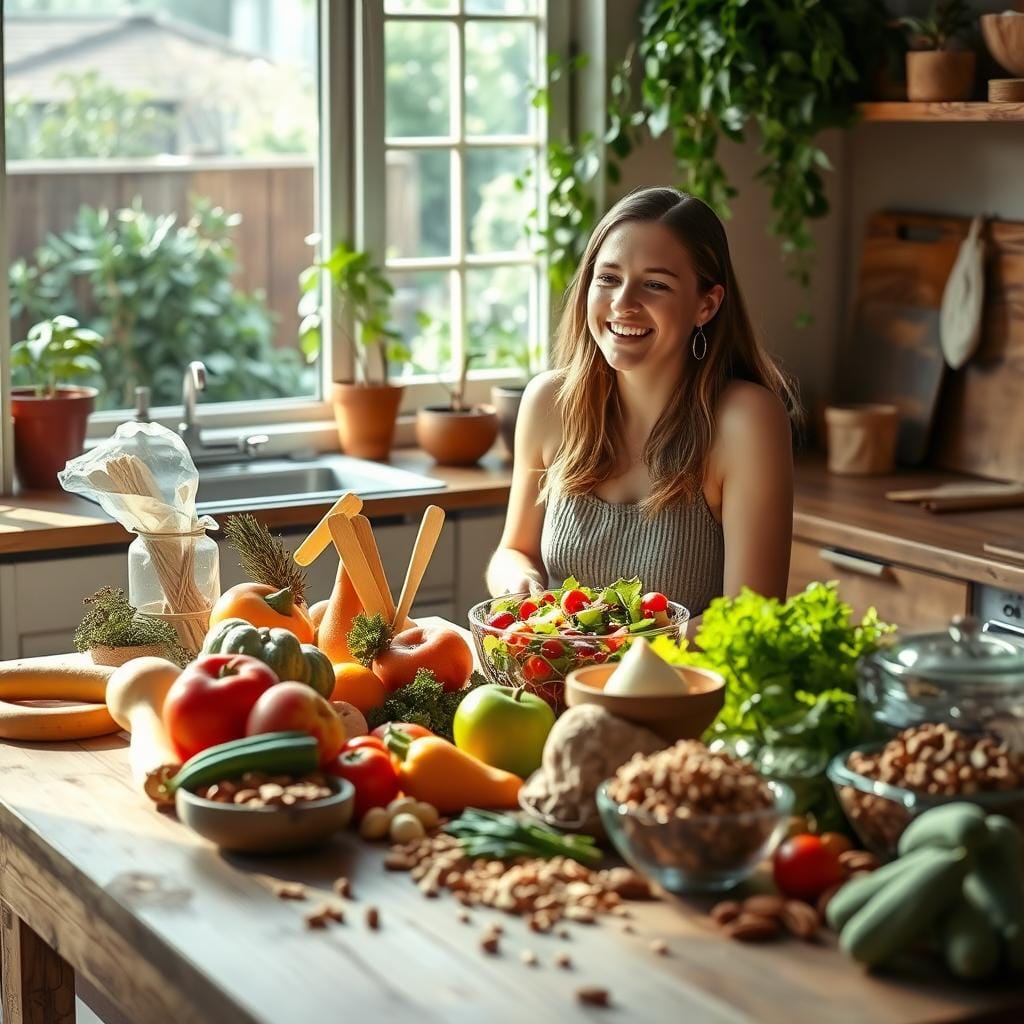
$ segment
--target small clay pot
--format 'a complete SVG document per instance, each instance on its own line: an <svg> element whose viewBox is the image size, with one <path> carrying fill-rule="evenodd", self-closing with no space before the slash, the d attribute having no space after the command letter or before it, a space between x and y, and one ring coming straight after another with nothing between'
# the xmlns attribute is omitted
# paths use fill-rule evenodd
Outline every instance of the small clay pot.
<svg viewBox="0 0 1024 1024"><path fill-rule="evenodd" d="M825 418L827 430L828 471L843 475L871 475L888 473L894 469L899 425L899 411L895 405L881 403L825 407Z"/></svg>
<svg viewBox="0 0 1024 1024"><path fill-rule="evenodd" d="M23 489L55 490L61 488L57 476L69 460L82 453L88 418L94 407L97 389L89 387L69 387L59 386L55 397L38 397L34 388L13 388L11 392L11 409L14 422L14 462L19 483Z"/></svg>
<svg viewBox="0 0 1024 1024"><path fill-rule="evenodd" d="M441 465L470 465L478 461L493 445L498 435L499 425L496 411L491 406L477 406L464 411L454 411L448 407L431 406L418 409L416 424L417 443Z"/></svg>
<svg viewBox="0 0 1024 1024"><path fill-rule="evenodd" d="M907 100L921 102L933 102L967 100L973 96L976 58L973 51L910 51L906 54Z"/></svg>
<svg viewBox="0 0 1024 1024"><path fill-rule="evenodd" d="M392 448L398 412L404 389L401 385L377 385L334 382L332 386L332 404L342 452L353 456L379 461L387 459Z"/></svg>
<svg viewBox="0 0 1024 1024"><path fill-rule="evenodd" d="M525 390L525 386L514 386L494 385L491 390L491 401L498 418L500 436L510 457L513 455L515 430L522 397Z"/></svg>

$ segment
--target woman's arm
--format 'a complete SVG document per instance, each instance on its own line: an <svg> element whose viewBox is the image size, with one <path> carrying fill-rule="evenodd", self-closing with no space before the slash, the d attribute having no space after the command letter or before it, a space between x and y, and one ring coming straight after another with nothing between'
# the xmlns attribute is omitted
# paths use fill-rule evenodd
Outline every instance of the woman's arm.
<svg viewBox="0 0 1024 1024"><path fill-rule="evenodd" d="M558 420L554 402L557 383L554 374L549 372L534 378L524 392L517 420L515 440L515 454L506 523L499 546L490 560L486 574L487 587L492 596L509 593L546 587L546 575L540 553L540 545L544 508L538 501L540 483L545 467L545 447L549 446Z"/></svg>
<svg viewBox="0 0 1024 1024"><path fill-rule="evenodd" d="M724 595L736 595L744 585L764 596L786 597L792 539L793 493L792 437L789 418L780 399L766 388L747 382L734 382L726 390L719 405L713 463L721 481L722 495L721 514L725 546Z"/></svg>

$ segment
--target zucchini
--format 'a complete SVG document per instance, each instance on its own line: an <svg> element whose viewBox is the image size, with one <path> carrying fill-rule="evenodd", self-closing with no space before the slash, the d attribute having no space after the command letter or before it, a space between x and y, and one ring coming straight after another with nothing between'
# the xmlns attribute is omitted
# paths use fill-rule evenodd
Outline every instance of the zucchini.
<svg viewBox="0 0 1024 1024"><path fill-rule="evenodd" d="M962 880L969 864L967 851L961 848L956 850L934 849L924 851L928 855L875 894L847 923L840 934L840 947L854 959L869 966L881 964L904 950L930 929L960 896Z"/></svg>
<svg viewBox="0 0 1024 1024"><path fill-rule="evenodd" d="M304 774L316 770L319 760L318 743L313 737L305 734L271 733L227 742L207 749L188 761L167 783L167 791L172 794L180 787L192 792L200 786L239 776L251 770L272 773Z"/></svg>
<svg viewBox="0 0 1024 1024"><path fill-rule="evenodd" d="M990 841L989 831L986 827L984 811L978 805L960 801L930 809L911 821L899 839L898 852L901 857L923 847L941 847L952 849L963 847L973 851L979 849Z"/></svg>
<svg viewBox="0 0 1024 1024"><path fill-rule="evenodd" d="M961 898L954 910L942 923L940 931L940 943L947 965L954 975L961 978L974 980L987 978L995 973L999 965L1001 950L1000 939L988 916L967 899Z"/></svg>
<svg viewBox="0 0 1024 1024"><path fill-rule="evenodd" d="M932 851L920 850L889 863L868 874L849 881L840 888L828 903L826 916L829 926L837 931L841 931L848 921L873 897L905 872L930 859Z"/></svg>
<svg viewBox="0 0 1024 1024"><path fill-rule="evenodd" d="M974 867L968 874L964 884L964 891L969 901L986 915L996 929L1005 937L1013 927L1024 933L1024 842L1018 829L1007 817L990 815L984 820L991 842L976 855Z"/></svg>

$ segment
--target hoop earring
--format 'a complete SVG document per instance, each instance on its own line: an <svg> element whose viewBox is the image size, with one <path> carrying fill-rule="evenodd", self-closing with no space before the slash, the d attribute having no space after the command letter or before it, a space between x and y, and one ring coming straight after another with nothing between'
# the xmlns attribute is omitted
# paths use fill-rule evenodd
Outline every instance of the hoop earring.
<svg viewBox="0 0 1024 1024"><path fill-rule="evenodd" d="M708 342L702 325L698 325L694 333L691 346L693 357L698 361L703 360L707 353L708 347ZM698 353L698 340L700 344L700 349Z"/></svg>

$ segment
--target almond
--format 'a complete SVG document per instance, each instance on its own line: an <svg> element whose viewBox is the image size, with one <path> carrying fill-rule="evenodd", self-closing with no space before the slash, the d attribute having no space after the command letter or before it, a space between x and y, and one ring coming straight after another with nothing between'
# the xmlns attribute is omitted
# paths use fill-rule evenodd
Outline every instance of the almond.
<svg viewBox="0 0 1024 1024"><path fill-rule="evenodd" d="M809 939L816 934L820 926L820 921L817 909L799 900L787 900L784 905L780 917L783 925L794 935L802 939Z"/></svg>
<svg viewBox="0 0 1024 1024"><path fill-rule="evenodd" d="M769 894L762 894L749 897L743 901L742 910L743 914L753 914L758 916L772 918L779 917L783 910L786 900L781 896Z"/></svg>
<svg viewBox="0 0 1024 1024"><path fill-rule="evenodd" d="M777 919L772 917L765 917L749 913L743 913L724 927L728 936L739 941L754 942L766 941L775 938L780 933L780 927Z"/></svg>
<svg viewBox="0 0 1024 1024"><path fill-rule="evenodd" d="M838 858L841 866L849 873L860 870L872 871L878 868L879 864L877 857L868 851L860 850L848 850L839 854Z"/></svg>
<svg viewBox="0 0 1024 1024"><path fill-rule="evenodd" d="M576 996L578 1001L586 1005L599 1006L604 1007L610 1005L610 995L608 990L604 988L596 986L584 986L576 989Z"/></svg>
<svg viewBox="0 0 1024 1024"><path fill-rule="evenodd" d="M731 900L726 900L719 903L712 907L710 914L711 919L720 926L726 925L740 916L742 908L738 902Z"/></svg>

